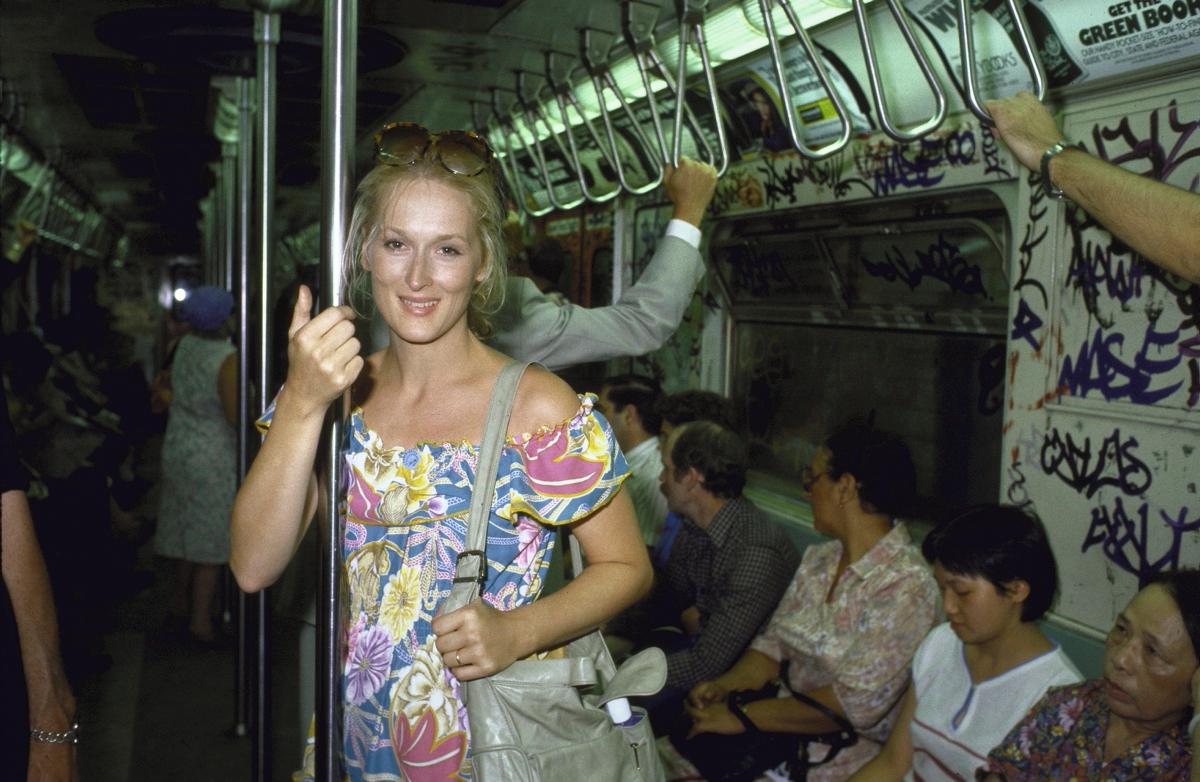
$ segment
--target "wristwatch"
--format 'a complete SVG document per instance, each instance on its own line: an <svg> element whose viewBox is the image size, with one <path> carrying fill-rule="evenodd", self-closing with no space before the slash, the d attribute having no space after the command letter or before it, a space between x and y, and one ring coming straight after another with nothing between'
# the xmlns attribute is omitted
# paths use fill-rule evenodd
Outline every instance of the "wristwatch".
<svg viewBox="0 0 1200 782"><path fill-rule="evenodd" d="M1077 145L1067 143L1065 139L1057 142L1047 149L1041 157L1040 166L1040 176L1043 189L1049 198L1062 201L1065 197L1064 192L1053 183L1050 174L1050 161L1057 155L1070 148L1077 148Z"/></svg>

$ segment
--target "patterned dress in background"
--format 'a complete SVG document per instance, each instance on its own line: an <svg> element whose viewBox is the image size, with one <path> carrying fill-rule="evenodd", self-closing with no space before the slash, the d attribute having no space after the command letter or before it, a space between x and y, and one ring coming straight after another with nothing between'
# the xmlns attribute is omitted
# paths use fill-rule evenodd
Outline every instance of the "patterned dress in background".
<svg viewBox="0 0 1200 782"><path fill-rule="evenodd" d="M344 557L346 646L343 679L344 712L342 761L348 780L471 780L467 718L457 681L437 651L430 623L450 591L458 553L463 550L478 447L468 443L422 443L412 448L385 446L356 408L347 427ZM594 397L582 397L579 412L566 422L508 440L502 450L487 537L488 570L482 598L496 609L511 610L534 601L540 594L554 548L554 526L580 520L609 503L629 471L606 420L592 409ZM311 740L305 758L305 779L312 773ZM268 426L273 408L259 422Z"/></svg>
<svg viewBox="0 0 1200 782"><path fill-rule="evenodd" d="M155 543L156 554L202 564L222 564L228 561L230 513L236 490L236 432L225 418L218 392L218 374L223 361L236 350L228 341L185 334L176 349L171 371L172 397L161 457L162 489Z"/></svg>
<svg viewBox="0 0 1200 782"><path fill-rule="evenodd" d="M1109 716L1101 678L1084 683L1051 689L1026 717L1014 727L1001 744L989 753L987 769L978 772L981 779L987 773L1000 773L1007 782L1037 782L1049 778L1082 782L1187 782L1190 773L1191 753L1183 722L1144 740L1108 762L1104 762L1104 748Z"/></svg>

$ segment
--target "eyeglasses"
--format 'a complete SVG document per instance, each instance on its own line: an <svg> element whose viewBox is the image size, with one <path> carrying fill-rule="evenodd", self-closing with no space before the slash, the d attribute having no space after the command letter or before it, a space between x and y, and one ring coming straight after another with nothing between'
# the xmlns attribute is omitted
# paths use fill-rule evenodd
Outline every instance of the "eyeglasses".
<svg viewBox="0 0 1200 782"><path fill-rule="evenodd" d="M409 122L399 122L386 125L374 136L377 163L389 165L412 165L425 158L431 156L452 173L474 177L486 169L492 158L492 152L485 139L475 133L468 131L454 130L432 133L421 125Z"/></svg>
<svg viewBox="0 0 1200 782"><path fill-rule="evenodd" d="M806 492L811 492L812 488L816 483L825 473L817 473L812 469L811 465L807 465L801 469L800 480L802 489Z"/></svg>

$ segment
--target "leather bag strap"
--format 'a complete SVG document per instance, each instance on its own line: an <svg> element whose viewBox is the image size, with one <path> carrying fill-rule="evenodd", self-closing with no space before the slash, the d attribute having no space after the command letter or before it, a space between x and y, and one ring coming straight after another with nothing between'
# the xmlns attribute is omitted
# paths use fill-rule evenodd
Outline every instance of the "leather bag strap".
<svg viewBox="0 0 1200 782"><path fill-rule="evenodd" d="M439 614L451 612L467 605L479 597L487 572L487 560L486 545L488 520L495 489L497 468L517 387L529 363L512 361L502 368L492 390L479 449L479 454L470 506L464 551L458 555L453 586L450 594L439 608Z"/></svg>

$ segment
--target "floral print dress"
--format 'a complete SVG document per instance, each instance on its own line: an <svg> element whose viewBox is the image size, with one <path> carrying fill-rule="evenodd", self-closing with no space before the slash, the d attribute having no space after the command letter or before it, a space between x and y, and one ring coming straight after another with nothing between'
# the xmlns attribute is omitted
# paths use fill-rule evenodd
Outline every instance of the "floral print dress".
<svg viewBox="0 0 1200 782"><path fill-rule="evenodd" d="M479 448L469 442L421 443L411 448L385 446L357 408L348 420L344 470L343 617L347 631L343 673L343 763L346 779L381 781L472 780L467 717L458 682L437 651L430 623L450 591L458 554L463 550ZM571 420L505 441L500 458L487 538L488 569L481 599L499 610L511 610L534 601L540 595L554 549L554 526L581 520L610 502L629 471L607 421L593 409L594 397L588 395ZM306 772L311 772L311 740L305 758ZM259 422L268 427L273 408Z"/></svg>

